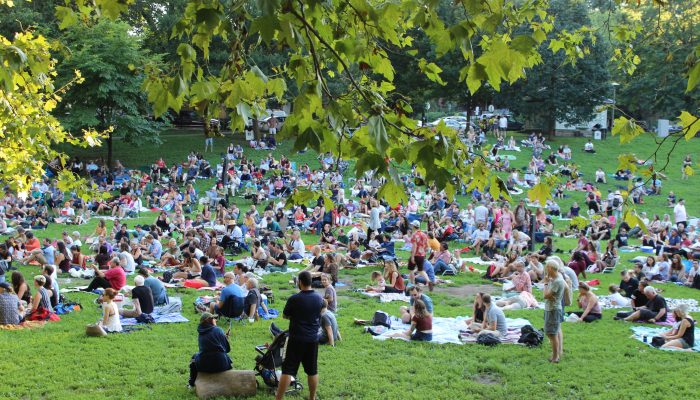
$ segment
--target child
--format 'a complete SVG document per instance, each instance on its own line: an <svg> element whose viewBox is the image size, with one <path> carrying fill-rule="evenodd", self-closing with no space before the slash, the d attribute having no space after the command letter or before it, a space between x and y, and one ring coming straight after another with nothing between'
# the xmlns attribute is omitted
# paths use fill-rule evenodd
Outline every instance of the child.
<svg viewBox="0 0 700 400"><path fill-rule="evenodd" d="M369 292L383 293L385 291L386 283L384 278L381 272L377 271L373 271L371 274L371 281L372 283L376 282L376 286L366 286L366 291Z"/></svg>
<svg viewBox="0 0 700 400"><path fill-rule="evenodd" d="M324 272L321 276L321 283L325 290L323 298L326 300L328 306L328 310L332 312L336 312L337 306L337 298L335 289L332 284L331 276Z"/></svg>

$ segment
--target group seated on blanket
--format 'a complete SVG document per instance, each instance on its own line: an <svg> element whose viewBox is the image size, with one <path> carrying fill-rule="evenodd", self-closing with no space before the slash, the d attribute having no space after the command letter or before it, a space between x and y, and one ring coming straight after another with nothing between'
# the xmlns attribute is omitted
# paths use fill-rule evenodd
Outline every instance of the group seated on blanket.
<svg viewBox="0 0 700 400"><path fill-rule="evenodd" d="M366 286L366 291L380 293L402 293L405 291L406 287L403 276L401 274L398 270L397 264L395 260L383 259L384 268L383 273L374 270L371 274L371 280L373 285Z"/></svg>
<svg viewBox="0 0 700 400"><path fill-rule="evenodd" d="M643 294L646 298L646 302L640 306L636 304L639 299L635 298L632 312L618 312L614 319L619 320L623 320L629 322L633 322L637 321L654 323L666 321L668 317L668 308L665 300L661 295L657 294L657 290L651 286L645 286L643 289ZM643 286L641 282L639 286Z"/></svg>
<svg viewBox="0 0 700 400"><path fill-rule="evenodd" d="M468 331L475 333L479 336L489 334L499 338L507 334L508 328L505 316L501 308L494 302L489 294L482 294L480 297L481 304L483 304L483 319L481 323L475 322L475 321L468 324Z"/></svg>

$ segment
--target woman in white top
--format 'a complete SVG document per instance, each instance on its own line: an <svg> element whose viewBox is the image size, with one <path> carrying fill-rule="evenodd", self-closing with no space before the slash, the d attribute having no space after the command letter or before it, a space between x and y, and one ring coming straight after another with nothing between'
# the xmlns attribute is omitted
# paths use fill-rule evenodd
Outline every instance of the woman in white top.
<svg viewBox="0 0 700 400"><path fill-rule="evenodd" d="M122 327L117 305L113 301L117 293L117 291L112 288L108 288L104 291L102 306L103 312L103 317L99 324L106 332L122 332Z"/></svg>

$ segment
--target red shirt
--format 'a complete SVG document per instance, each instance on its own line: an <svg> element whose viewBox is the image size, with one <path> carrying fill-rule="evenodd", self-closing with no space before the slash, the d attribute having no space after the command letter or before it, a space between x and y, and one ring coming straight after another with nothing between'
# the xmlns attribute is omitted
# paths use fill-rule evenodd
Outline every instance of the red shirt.
<svg viewBox="0 0 700 400"><path fill-rule="evenodd" d="M111 268L104 272L105 279L109 281L112 288L118 291L125 286L126 282L126 275L124 270L120 266L115 268Z"/></svg>
<svg viewBox="0 0 700 400"><path fill-rule="evenodd" d="M28 240L27 240L25 244L25 250L29 252L34 251L32 250L40 249L41 245L39 240L37 238L33 238Z"/></svg>
<svg viewBox="0 0 700 400"><path fill-rule="evenodd" d="M412 245L415 250L414 255L417 256L425 256L427 251L428 243L428 236L422 231L419 230L412 234L410 241Z"/></svg>
<svg viewBox="0 0 700 400"><path fill-rule="evenodd" d="M419 331L427 331L432 330L432 316L429 315L424 317L419 317L415 314L412 318L412 321L416 323L416 330Z"/></svg>

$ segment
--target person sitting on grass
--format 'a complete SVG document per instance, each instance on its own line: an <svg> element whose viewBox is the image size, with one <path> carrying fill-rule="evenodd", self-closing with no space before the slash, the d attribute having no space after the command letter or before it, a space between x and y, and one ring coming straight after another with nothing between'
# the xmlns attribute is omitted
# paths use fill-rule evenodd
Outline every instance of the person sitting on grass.
<svg viewBox="0 0 700 400"><path fill-rule="evenodd" d="M321 327L319 333L319 344L328 344L334 348L336 341L340 341L341 337L336 318L333 312L328 309L328 302L324 299L321 311Z"/></svg>
<svg viewBox="0 0 700 400"><path fill-rule="evenodd" d="M665 341L665 343L662 348L682 349L690 352L694 346L694 338L695 322L687 313L688 306L685 304L681 304L672 311L676 321L672 329L661 334Z"/></svg>
<svg viewBox="0 0 700 400"><path fill-rule="evenodd" d="M473 331L474 327L481 326L484 318L485 306L483 300L484 293L478 292L475 297L472 309L472 317L465 320L466 325Z"/></svg>
<svg viewBox="0 0 700 400"><path fill-rule="evenodd" d="M200 262L188 250L183 253L183 261L179 268L181 270L174 273L172 277L174 279L186 279L191 280L200 278L202 273L202 268Z"/></svg>
<svg viewBox="0 0 700 400"><path fill-rule="evenodd" d="M371 283L376 285L374 286L368 285L365 287L365 291L368 292L382 293L385 292L386 282L381 272L377 271L373 271L370 276L371 278Z"/></svg>
<svg viewBox="0 0 700 400"><path fill-rule="evenodd" d="M102 289L112 288L118 291L126 285L126 276L125 272L121 266L120 261L118 257L114 257L109 263L110 267L107 271L101 271L97 265L92 266L95 272L95 277L84 291L91 292L98 288L104 288Z"/></svg>
<svg viewBox="0 0 700 400"><path fill-rule="evenodd" d="M332 283L332 278L330 274L325 273L321 275L321 285L325 288L324 295L324 299L327 303L328 310L332 312L336 312L337 306L337 297L335 289Z"/></svg>
<svg viewBox="0 0 700 400"><path fill-rule="evenodd" d="M141 268L137 271L139 275L144 277L144 286L149 288L152 294L155 306L160 306L164 305L168 303L168 299L167 292L161 280L151 276L146 268Z"/></svg>
<svg viewBox="0 0 700 400"><path fill-rule="evenodd" d="M598 298L591 290L590 286L584 282L579 282L578 287L579 291L578 304L583 311L576 311L572 314L578 315L581 322L592 322L602 318L602 314Z"/></svg>
<svg viewBox="0 0 700 400"><path fill-rule="evenodd" d="M216 325L217 316L205 311L201 316L198 328L198 340L199 352L195 353L190 362L190 373L188 385L189 389L194 388L196 379L199 372L215 373L222 372L232 369L232 361L228 354L231 349L227 338L223 330Z"/></svg>
<svg viewBox="0 0 700 400"><path fill-rule="evenodd" d="M286 255L284 251L280 245L274 242L270 242L268 246L269 251L270 255L267 259L267 265L265 269L270 272L287 272L287 259Z"/></svg>
<svg viewBox="0 0 700 400"><path fill-rule="evenodd" d="M405 289L405 285L404 280L402 276L399 272L396 265L395 261L384 259L384 279L386 283L384 290L384 293L403 293Z"/></svg>
<svg viewBox="0 0 700 400"><path fill-rule="evenodd" d="M504 337L507 333L507 324L504 313L496 304L492 303L491 296L487 294L485 294L481 297L485 307L484 319L481 326L474 326L474 331L481 335L490 333L498 337Z"/></svg>
<svg viewBox="0 0 700 400"><path fill-rule="evenodd" d="M422 292L422 289L418 286L413 286L409 289L409 293L410 299L409 298L410 308L404 306L400 307L400 311L401 317L402 322L408 324L411 320L413 316L414 312L413 307L416 300L421 300L425 305L428 313L433 314L433 302L431 298Z"/></svg>
<svg viewBox="0 0 700 400"><path fill-rule="evenodd" d="M429 260L425 259L422 264L416 266L416 270L411 272L410 276L414 284L420 284L427 285L432 293L436 280L433 264Z"/></svg>
<svg viewBox="0 0 700 400"><path fill-rule="evenodd" d="M410 320L411 324L408 330L392 334L391 337L400 338L418 341L432 341L432 315L428 311L426 305L422 300L418 299L413 305L413 315Z"/></svg>
<svg viewBox="0 0 700 400"><path fill-rule="evenodd" d="M225 273L223 278L225 286L219 295L217 301L212 301L209 305L209 311L213 314L223 314L228 317L237 317L237 315L232 315L230 316L225 314L225 309L227 301L233 297L238 297L238 304L244 304L245 300L246 294L242 287L235 283L235 275L231 272ZM236 302L233 299L231 301Z"/></svg>
<svg viewBox="0 0 700 400"><path fill-rule="evenodd" d="M98 323L107 333L122 332L122 327L118 308L114 300L118 292L112 288L106 288L102 299L102 307L103 313L102 318Z"/></svg>
<svg viewBox="0 0 700 400"><path fill-rule="evenodd" d="M256 278L249 278L246 282L246 289L249 291L245 297L243 311L245 315L249 319L249 323L259 319L258 306L262 306L266 312L268 310L262 301L262 297L259 290L258 286L258 282Z"/></svg>
<svg viewBox="0 0 700 400"><path fill-rule="evenodd" d="M666 301L662 296L658 295L656 289L651 286L646 286L644 289L644 295L648 300L646 305L638 308L631 314L623 319L628 322L633 322L637 321L653 323L666 321L668 312ZM613 318L617 320L621 319L619 315Z"/></svg>
<svg viewBox="0 0 700 400"><path fill-rule="evenodd" d="M151 314L154 309L154 299L150 288L144 285L145 278L141 275L137 275L134 279L134 283L135 287L131 291L133 310L123 309L120 311L120 315L124 317L137 317L142 314Z"/></svg>
<svg viewBox="0 0 700 400"><path fill-rule="evenodd" d="M17 325L22 322L24 313L24 308L17 295L14 293L10 284L6 282L0 282L0 325Z"/></svg>

